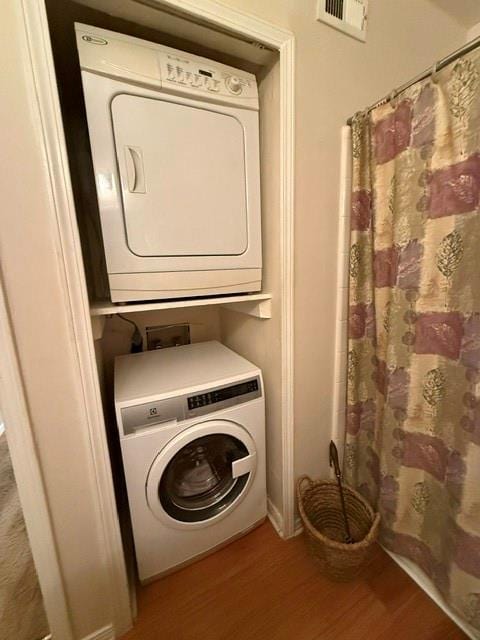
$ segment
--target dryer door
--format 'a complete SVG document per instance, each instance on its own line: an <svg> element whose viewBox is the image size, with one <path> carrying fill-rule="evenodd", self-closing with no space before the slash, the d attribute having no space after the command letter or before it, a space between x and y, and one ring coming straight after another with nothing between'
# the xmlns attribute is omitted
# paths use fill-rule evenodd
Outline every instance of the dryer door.
<svg viewBox="0 0 480 640"><path fill-rule="evenodd" d="M256 464L256 454L254 442L244 428L234 423L226 421L210 421L190 427L172 440L157 456L150 469L147 480L146 491L148 505L155 516L164 521L188 527L209 524L225 516L245 495L254 476Z"/></svg>
<svg viewBox="0 0 480 640"><path fill-rule="evenodd" d="M121 179L124 220L127 243L131 252L142 257L240 255L248 248L245 149L244 129L240 121L225 108L186 104L120 93L110 102L117 158Z"/></svg>

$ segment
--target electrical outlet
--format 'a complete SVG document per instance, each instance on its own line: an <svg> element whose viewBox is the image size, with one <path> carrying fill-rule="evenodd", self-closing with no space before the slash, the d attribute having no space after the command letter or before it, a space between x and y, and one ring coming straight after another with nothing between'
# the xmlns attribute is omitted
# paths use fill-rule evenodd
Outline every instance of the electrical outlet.
<svg viewBox="0 0 480 640"><path fill-rule="evenodd" d="M143 342L144 346L144 350L154 350L178 346L191 343L190 332L190 324L180 323L182 324L158 325L145 327L145 333Z"/></svg>

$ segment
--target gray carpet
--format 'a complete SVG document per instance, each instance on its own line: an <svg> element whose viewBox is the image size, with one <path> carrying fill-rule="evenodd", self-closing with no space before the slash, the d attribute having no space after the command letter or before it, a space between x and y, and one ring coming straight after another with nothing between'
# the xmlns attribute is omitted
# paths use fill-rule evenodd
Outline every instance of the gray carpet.
<svg viewBox="0 0 480 640"><path fill-rule="evenodd" d="M0 436L0 640L38 640L48 634L48 626L44 610L42 598L32 557L16 486L5 434Z"/></svg>

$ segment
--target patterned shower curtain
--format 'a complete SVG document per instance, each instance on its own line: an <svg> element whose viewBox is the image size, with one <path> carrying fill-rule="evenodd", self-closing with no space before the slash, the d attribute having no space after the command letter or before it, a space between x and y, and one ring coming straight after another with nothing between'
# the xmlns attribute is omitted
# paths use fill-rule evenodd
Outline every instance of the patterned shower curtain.
<svg viewBox="0 0 480 640"><path fill-rule="evenodd" d="M478 51L461 58L437 74L402 93L395 102L376 107L370 114L356 114L352 127L353 153L353 185L351 219L347 421L346 425L345 476L382 514L381 541L387 548L414 561L429 576L452 607L472 625L480 630L480 55Z"/></svg>

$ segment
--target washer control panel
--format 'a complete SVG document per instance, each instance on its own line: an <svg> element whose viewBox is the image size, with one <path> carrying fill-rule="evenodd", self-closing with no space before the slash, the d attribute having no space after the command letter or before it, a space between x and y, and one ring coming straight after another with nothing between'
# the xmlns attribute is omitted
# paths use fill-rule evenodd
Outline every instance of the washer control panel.
<svg viewBox="0 0 480 640"><path fill-rule="evenodd" d="M193 57L189 58L183 55L177 55L173 53L159 52L159 58L162 83L168 86L175 86L177 90L198 93L215 94L233 98L257 99L257 90L256 83L249 74L242 75L240 71L231 70L227 67L208 61L203 64Z"/></svg>
<svg viewBox="0 0 480 640"><path fill-rule="evenodd" d="M209 389L203 390L199 393L189 395L185 397L186 405L186 418L191 418L221 410L233 406L244 403L262 396L261 380L259 375L242 381L231 384L219 386Z"/></svg>
<svg viewBox="0 0 480 640"><path fill-rule="evenodd" d="M257 377L253 379L237 384L222 388L191 396L187 398L188 406L189 411L194 411L201 408L220 403L222 403L227 400L259 391L259 382ZM211 408L215 411L215 406Z"/></svg>
<svg viewBox="0 0 480 640"><path fill-rule="evenodd" d="M120 412L123 436L138 435L153 427L171 426L172 422L181 421L217 411L253 400L262 396L262 389L260 375L242 381L203 390L199 393L178 396L122 408Z"/></svg>

